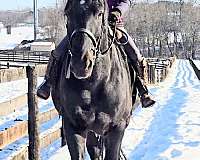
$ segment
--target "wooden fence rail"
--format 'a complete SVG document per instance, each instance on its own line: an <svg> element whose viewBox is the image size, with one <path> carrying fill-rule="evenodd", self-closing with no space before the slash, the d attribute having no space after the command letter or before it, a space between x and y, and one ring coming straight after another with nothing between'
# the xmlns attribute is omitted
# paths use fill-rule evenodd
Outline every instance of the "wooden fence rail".
<svg viewBox="0 0 200 160"><path fill-rule="evenodd" d="M27 104L27 94L25 94L20 96L19 96L10 100L6 101L2 103L0 103L0 116L5 116L11 113L16 111L17 110L21 109L23 107Z"/></svg>
<svg viewBox="0 0 200 160"><path fill-rule="evenodd" d="M5 130L0 131L0 149L2 149L6 146L25 136L28 134L28 121L23 121L19 120L21 121L15 121L15 123L12 127L8 128L3 129ZM39 118L39 122L37 123L41 124L46 122L58 116L56 109L51 109L51 110L41 113L39 113L38 118Z"/></svg>
<svg viewBox="0 0 200 160"><path fill-rule="evenodd" d="M28 64L24 64L23 66L21 65L17 68L5 69L1 69L0 72L0 83L13 81L27 78L27 72L26 67L29 66L34 65L29 63ZM37 75L38 77L43 76L44 76L44 74L46 70L46 64L42 64L44 65L37 65L36 68Z"/></svg>
<svg viewBox="0 0 200 160"><path fill-rule="evenodd" d="M38 63L36 64L41 63L42 65L42 63L46 64L47 63L49 58L50 52L41 52L22 50L16 51L18 50L0 50L0 61L9 62L17 62L21 63L21 62L25 63L29 62L34 63Z"/></svg>

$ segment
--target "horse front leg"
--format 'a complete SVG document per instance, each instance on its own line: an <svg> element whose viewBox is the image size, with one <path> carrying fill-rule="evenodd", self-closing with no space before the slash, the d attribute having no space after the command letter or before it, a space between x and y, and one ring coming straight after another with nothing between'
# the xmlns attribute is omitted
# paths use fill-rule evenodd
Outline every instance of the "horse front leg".
<svg viewBox="0 0 200 160"><path fill-rule="evenodd" d="M86 137L86 133L83 131L79 131L77 130L68 123L69 122L65 120L64 125L66 139L67 143L71 158L71 160L84 160L85 156L85 149Z"/></svg>
<svg viewBox="0 0 200 160"><path fill-rule="evenodd" d="M105 159L103 160L119 160L120 158L120 153L121 145L125 129L126 128L125 125L120 125L122 126L117 126L114 128L113 128L111 132L110 131L106 137L105 142Z"/></svg>
<svg viewBox="0 0 200 160"><path fill-rule="evenodd" d="M101 158L103 150L103 143L101 143L102 141L102 139L97 136L94 132L90 131L91 132L88 132L86 144L87 150L90 156L91 160L102 160L99 158Z"/></svg>

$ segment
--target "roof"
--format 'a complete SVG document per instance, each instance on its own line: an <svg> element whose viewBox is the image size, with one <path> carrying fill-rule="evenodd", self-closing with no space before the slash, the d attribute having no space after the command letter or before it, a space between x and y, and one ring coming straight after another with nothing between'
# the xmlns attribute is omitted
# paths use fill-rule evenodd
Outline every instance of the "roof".
<svg viewBox="0 0 200 160"><path fill-rule="evenodd" d="M51 42L34 42L32 43L31 44L31 45L38 46L49 46L55 43Z"/></svg>

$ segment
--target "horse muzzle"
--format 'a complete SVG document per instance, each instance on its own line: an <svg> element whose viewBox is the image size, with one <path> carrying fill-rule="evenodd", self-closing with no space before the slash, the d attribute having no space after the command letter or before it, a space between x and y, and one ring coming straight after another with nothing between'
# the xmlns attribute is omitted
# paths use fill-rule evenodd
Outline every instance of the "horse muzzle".
<svg viewBox="0 0 200 160"><path fill-rule="evenodd" d="M77 70L72 67L71 66L71 71L77 79L86 79L90 77L92 73L92 70L79 70L81 69Z"/></svg>
<svg viewBox="0 0 200 160"><path fill-rule="evenodd" d="M80 60L72 59L71 64L71 71L74 75L76 78L80 79L84 79L89 78L92 74L94 64L94 60L89 58L84 58Z"/></svg>

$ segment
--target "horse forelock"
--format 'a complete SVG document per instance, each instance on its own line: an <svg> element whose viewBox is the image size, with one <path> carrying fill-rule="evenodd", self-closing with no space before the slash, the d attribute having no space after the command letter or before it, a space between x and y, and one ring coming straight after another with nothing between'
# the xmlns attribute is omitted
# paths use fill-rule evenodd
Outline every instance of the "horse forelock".
<svg viewBox="0 0 200 160"><path fill-rule="evenodd" d="M64 13L66 16L71 10L75 9L73 10L77 11L81 9L86 10L93 10L95 13L95 8L96 10L103 6L104 10L105 17L106 16L108 16L108 9L107 0L68 0L65 6Z"/></svg>

